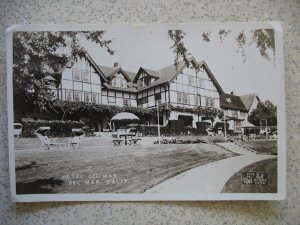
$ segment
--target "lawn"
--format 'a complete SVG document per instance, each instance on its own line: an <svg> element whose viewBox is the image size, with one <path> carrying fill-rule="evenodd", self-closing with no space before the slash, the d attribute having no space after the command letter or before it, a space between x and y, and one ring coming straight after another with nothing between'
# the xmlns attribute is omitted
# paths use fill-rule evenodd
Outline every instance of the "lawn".
<svg viewBox="0 0 300 225"><path fill-rule="evenodd" d="M28 141L16 140L16 152L15 150L17 194L42 193L142 193L146 190L167 179L192 168L215 161L235 156L235 154L213 144L165 145L149 145L131 146L113 147L111 142L107 141L102 143L98 141L85 142L80 149L48 150L41 150L37 139L32 139ZM101 143L94 145L94 142Z"/></svg>
<svg viewBox="0 0 300 225"><path fill-rule="evenodd" d="M257 140L255 141L248 141L242 142L242 144L248 147L249 147L259 153L264 154L268 154L277 155L277 140Z"/></svg>
<svg viewBox="0 0 300 225"><path fill-rule="evenodd" d="M272 159L267 159L250 165L244 168L238 172L233 175L226 183L223 188L222 192L233 193L277 193L277 158L270 158ZM242 182L243 172L253 172L266 173L268 177L268 182L266 185L258 184L245 184Z"/></svg>

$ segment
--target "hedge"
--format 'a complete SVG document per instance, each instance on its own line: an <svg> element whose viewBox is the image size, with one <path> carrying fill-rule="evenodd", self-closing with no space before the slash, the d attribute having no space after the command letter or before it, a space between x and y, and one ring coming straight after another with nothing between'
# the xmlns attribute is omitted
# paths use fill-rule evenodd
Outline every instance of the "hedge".
<svg viewBox="0 0 300 225"><path fill-rule="evenodd" d="M82 129L85 125L82 121L78 122L79 121L73 121L67 120L69 121L53 120L49 121L45 120L38 120L34 121L31 121L23 122L22 137L36 137L34 133L34 131L38 129L40 127L50 127L49 136L58 137L68 137L73 136L72 132L72 128L80 128Z"/></svg>
<svg viewBox="0 0 300 225"><path fill-rule="evenodd" d="M184 121L180 120L169 120L169 122L167 126L161 126L160 129L160 134L166 136L172 136L176 135L178 136L186 134L195 135L205 135L207 134L206 130L199 129L191 127L185 127L184 125ZM139 131L143 133L144 135L149 136L157 136L158 134L158 130L157 125L149 126L145 126L141 125L136 127L137 131Z"/></svg>

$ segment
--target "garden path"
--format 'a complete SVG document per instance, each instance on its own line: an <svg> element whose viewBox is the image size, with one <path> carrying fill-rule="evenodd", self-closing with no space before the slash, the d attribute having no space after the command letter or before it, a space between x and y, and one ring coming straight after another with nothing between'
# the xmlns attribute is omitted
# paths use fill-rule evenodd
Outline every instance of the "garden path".
<svg viewBox="0 0 300 225"><path fill-rule="evenodd" d="M270 158L277 157L272 155L259 155L252 153L247 154L225 159L214 162L201 166L195 168L187 171L165 181L147 190L146 193L186 194L197 194L220 193L223 188L225 184L232 175L239 171L243 168L249 165L262 160Z"/></svg>

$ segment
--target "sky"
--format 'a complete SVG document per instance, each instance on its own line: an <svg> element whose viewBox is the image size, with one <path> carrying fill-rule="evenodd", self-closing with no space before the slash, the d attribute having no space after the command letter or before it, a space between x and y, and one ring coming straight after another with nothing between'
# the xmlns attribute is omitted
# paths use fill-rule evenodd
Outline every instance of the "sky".
<svg viewBox="0 0 300 225"><path fill-rule="evenodd" d="M262 58L254 44L246 47L246 61L244 62L241 54L238 50L238 46L235 41L237 34L243 30L250 42L251 30L246 27L237 27L231 28L231 32L222 43L217 33L223 27L217 27L183 26L185 34L184 43L189 53L198 61L204 60L207 64L223 89L227 93L233 92L237 95L241 95L255 93L259 96L261 100L270 100L277 105L280 101L280 97L277 90L283 88L282 79L283 74L278 73L278 68L276 67L274 59L268 60ZM93 43L86 41L82 41L83 46L98 64L105 66L113 67L114 62L118 62L126 71L137 72L140 66L151 69L156 70L174 63L174 54L170 48L172 41L168 38L166 26L146 26L124 27L120 26L107 29L103 38L112 40L111 49L115 50L115 54L111 56L102 48ZM203 32L211 32L211 41L207 42L203 41L201 36Z"/></svg>

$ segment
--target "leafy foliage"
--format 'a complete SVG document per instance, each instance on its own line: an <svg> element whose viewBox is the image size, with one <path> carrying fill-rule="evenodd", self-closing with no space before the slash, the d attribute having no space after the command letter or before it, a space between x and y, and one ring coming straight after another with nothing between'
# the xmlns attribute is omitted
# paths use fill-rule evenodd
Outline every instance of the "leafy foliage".
<svg viewBox="0 0 300 225"><path fill-rule="evenodd" d="M241 52L242 58L244 63L245 61L246 63L246 56L245 47L246 41L246 37L244 33L244 31L242 31L236 38L235 40L238 46L238 52Z"/></svg>
<svg viewBox="0 0 300 225"><path fill-rule="evenodd" d="M108 116L109 117L108 119L112 118L112 117L118 113L123 112L130 112L135 114L139 117L144 119L145 117L146 119L150 117L154 114L156 109L148 109L133 107L123 107L111 105L97 104L84 102L74 101L65 101L57 100L53 102L54 110L62 115L62 119L65 117L69 117L73 115L83 115L92 117L98 115L102 113Z"/></svg>
<svg viewBox="0 0 300 225"><path fill-rule="evenodd" d="M272 29L259 29L253 31L253 41L255 42L258 49L262 57L268 60L270 60L270 56L268 52L269 49L273 54L274 57L275 55L275 45L274 30Z"/></svg>
<svg viewBox="0 0 300 225"><path fill-rule="evenodd" d="M267 125L270 126L276 126L277 124L277 107L273 105L273 104L271 101L267 100L264 102L259 102L256 109L253 110L250 115L248 119L250 123L255 124L253 125L259 126L262 119L266 119L267 121Z"/></svg>
<svg viewBox="0 0 300 225"><path fill-rule="evenodd" d="M106 48L109 54L113 54L113 51L109 48L110 40L104 40L104 31L86 32L87 31L79 32L64 31L66 32L13 32L13 74L14 96L14 106L17 111L46 111L52 104L54 98L54 94L51 88L55 88L58 85L60 78L58 74L52 75L65 64L69 58L81 53L80 39L86 39L99 45L104 48Z"/></svg>
<svg viewBox="0 0 300 225"><path fill-rule="evenodd" d="M252 36L246 36L246 34L243 30L234 35L234 39L237 46L237 51L241 53L243 63L246 62L246 48L255 43L258 51L263 58L270 61L272 57L271 56L271 52L274 58L275 56L275 44L274 29L257 29L252 31ZM169 30L168 33L169 38L173 41L173 45L171 47L175 56L174 63L177 66L180 57L182 57L188 67L189 63L187 59L188 53L187 55L188 50L184 47L184 39L185 33L181 30L174 30L176 31ZM219 37L221 44L228 36L233 33L231 29L227 30L221 29L217 34ZM211 42L212 36L212 32L206 31L202 33L202 40L207 43Z"/></svg>
<svg viewBox="0 0 300 225"><path fill-rule="evenodd" d="M181 30L169 30L168 33L168 37L175 43L170 47L175 55L174 64L176 67L177 69L178 65L179 59L181 56L188 67L190 63L188 59L189 54L187 51L186 47L184 46L183 39L185 35L185 32Z"/></svg>
<svg viewBox="0 0 300 225"><path fill-rule="evenodd" d="M218 34L220 38L220 42L222 43L225 39L232 31L231 29L226 31L227 30L221 29L223 30L220 30Z"/></svg>
<svg viewBox="0 0 300 225"><path fill-rule="evenodd" d="M208 42L212 41L211 40L211 32L204 32L203 31L202 36L203 41Z"/></svg>
<svg viewBox="0 0 300 225"><path fill-rule="evenodd" d="M130 112L135 114L139 117L144 119L145 121L149 120L154 116L156 116L157 112L157 108L150 108L128 107L124 107L111 105L97 104L84 102L74 101L67 101L55 100L53 103L53 107L56 113L62 114L62 118L74 115L88 115L92 117L94 115L99 115L100 112L107 115L111 118L118 113L123 112ZM200 116L200 115L205 116L211 116L213 117L217 115L221 115L222 111L218 109L208 107L204 107L189 108L174 106L172 104L168 104L164 103L159 106L159 112L167 112L171 111L184 112L195 113Z"/></svg>

